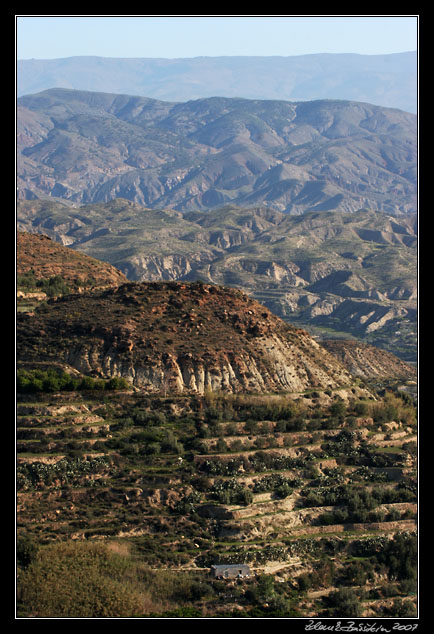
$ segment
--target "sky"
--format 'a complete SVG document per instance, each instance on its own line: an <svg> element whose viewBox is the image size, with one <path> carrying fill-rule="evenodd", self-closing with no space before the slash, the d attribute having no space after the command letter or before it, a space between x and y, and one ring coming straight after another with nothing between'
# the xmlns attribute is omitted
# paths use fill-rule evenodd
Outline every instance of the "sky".
<svg viewBox="0 0 434 634"><path fill-rule="evenodd" d="M204 56L288 56L319 53L388 54L418 50L418 15L402 16L60 16L16 15L16 59L52 59L76 56L92 56L126 58L184 58Z"/></svg>

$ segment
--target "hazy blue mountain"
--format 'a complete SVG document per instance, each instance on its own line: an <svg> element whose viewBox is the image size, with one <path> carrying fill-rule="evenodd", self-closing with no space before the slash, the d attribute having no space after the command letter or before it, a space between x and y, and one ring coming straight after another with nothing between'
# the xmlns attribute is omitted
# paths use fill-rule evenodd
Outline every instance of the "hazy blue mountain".
<svg viewBox="0 0 434 634"><path fill-rule="evenodd" d="M102 92L131 94L170 101L184 101L215 96L287 100L345 99L365 102L415 113L417 106L417 53L413 51L396 54L380 55L337 54L317 54L282 57L278 56L264 57L204 57L169 59L147 58L110 58L85 56L45 60L34 59L17 61L17 86L18 96L35 93L51 88L59 87Z"/></svg>

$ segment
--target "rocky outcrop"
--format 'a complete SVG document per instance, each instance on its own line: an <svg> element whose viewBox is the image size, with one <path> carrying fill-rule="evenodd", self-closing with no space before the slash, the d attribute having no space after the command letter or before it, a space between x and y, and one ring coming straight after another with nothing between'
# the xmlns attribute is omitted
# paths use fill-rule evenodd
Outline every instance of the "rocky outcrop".
<svg viewBox="0 0 434 634"><path fill-rule="evenodd" d="M149 281L175 281L186 277L193 272L199 267L206 265L213 261L214 256L208 251L184 255L175 254L163 255L135 255L130 257L124 266L124 271L128 279L144 280Z"/></svg>
<svg viewBox="0 0 434 634"><path fill-rule="evenodd" d="M113 351L103 352L105 346L99 345L89 348L80 345L66 353L64 361L85 374L97 373L102 376L114 376L126 378L133 386L149 391L168 392L196 392L203 393L207 391L244 392L267 392L275 390L298 392L313 387L334 387L349 380L348 375L331 364L324 366L320 359L321 354L317 343L312 340L307 344L313 348L307 353L277 336L263 337L259 336L256 341L256 353L250 354L245 351L240 353L224 352L214 358L205 359L191 354L179 355L165 352L155 358L150 362L137 362L125 359L122 355Z"/></svg>

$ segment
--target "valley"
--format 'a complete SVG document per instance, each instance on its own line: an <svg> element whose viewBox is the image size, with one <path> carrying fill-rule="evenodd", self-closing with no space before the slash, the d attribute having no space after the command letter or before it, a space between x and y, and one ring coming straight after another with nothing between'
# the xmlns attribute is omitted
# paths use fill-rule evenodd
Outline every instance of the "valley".
<svg viewBox="0 0 434 634"><path fill-rule="evenodd" d="M40 235L20 236L20 272L43 283L45 275L71 273L71 260L93 285L52 295L17 314L17 499L18 615L23 618L221 618L410 617L416 615L417 445L417 411L411 388L417 383L414 368L389 353L361 344L333 341L320 345L305 331L286 322L238 289L199 282L123 282L109 265L96 261L95 277L86 275L93 259ZM248 565L248 574L231 580L212 578L212 565Z"/></svg>

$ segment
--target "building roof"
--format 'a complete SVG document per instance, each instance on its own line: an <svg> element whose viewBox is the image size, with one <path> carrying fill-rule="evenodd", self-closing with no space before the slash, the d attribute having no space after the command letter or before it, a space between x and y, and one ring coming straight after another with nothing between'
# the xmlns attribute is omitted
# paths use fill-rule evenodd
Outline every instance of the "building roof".
<svg viewBox="0 0 434 634"><path fill-rule="evenodd" d="M238 569L242 568L247 569L250 567L246 564L215 564L211 566L211 568L217 570Z"/></svg>

